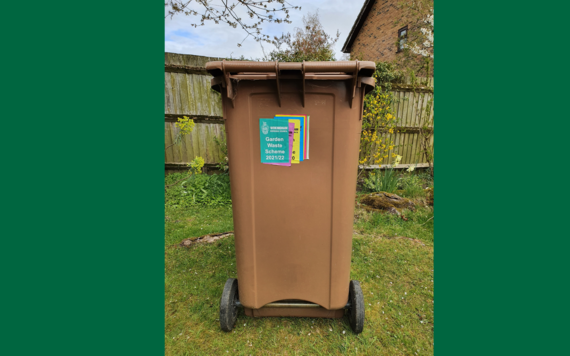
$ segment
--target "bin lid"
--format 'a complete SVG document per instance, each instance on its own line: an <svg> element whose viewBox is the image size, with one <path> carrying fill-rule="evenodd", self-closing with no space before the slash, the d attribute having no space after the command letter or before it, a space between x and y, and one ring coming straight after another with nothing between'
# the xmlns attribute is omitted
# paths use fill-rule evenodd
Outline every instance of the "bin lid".
<svg viewBox="0 0 570 356"><path fill-rule="evenodd" d="M214 77L211 81L211 88L221 93L222 88L226 88L228 97L233 101L236 95L231 81L256 80L275 80L279 92L279 80L284 79L303 80L303 97L305 88L304 80L337 80L350 81L353 88L351 97L355 97L356 87L364 86L365 95L375 87L373 75L376 69L375 63L371 61L358 61L298 62L281 62L223 61L206 62L206 70Z"/></svg>
<svg viewBox="0 0 570 356"><path fill-rule="evenodd" d="M353 73L358 69L358 75L364 77L371 77L375 70L375 63L371 61L338 61L304 62L265 62L243 61L227 61L215 61L206 63L206 70L215 77L223 74L224 70L231 73L246 72L268 72L275 73L277 68L280 72L287 71L295 71L302 72L303 70L307 73Z"/></svg>

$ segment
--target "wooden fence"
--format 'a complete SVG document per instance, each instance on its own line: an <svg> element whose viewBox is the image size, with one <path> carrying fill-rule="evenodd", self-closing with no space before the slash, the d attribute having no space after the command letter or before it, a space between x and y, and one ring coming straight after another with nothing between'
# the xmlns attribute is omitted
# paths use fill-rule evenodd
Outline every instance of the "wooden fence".
<svg viewBox="0 0 570 356"><path fill-rule="evenodd" d="M403 84L393 84L392 89L394 101L394 111L397 118L396 131L392 134L387 134L386 140L394 142L395 147L393 152L403 157L398 168L406 168L413 164L419 167L427 167L425 155L421 153L420 134L420 127L423 127L422 122L427 122L433 124L433 92L434 82L433 78L418 78L418 82L423 82L422 85L416 85L412 86L409 79ZM359 167L371 169L383 168L392 163L394 159L390 155L382 165L368 165ZM432 132L433 128L431 125L426 128ZM433 134L430 143L433 148ZM429 116L427 116L427 109L429 108Z"/></svg>
<svg viewBox="0 0 570 356"><path fill-rule="evenodd" d="M188 163L197 156L204 157L206 167L213 167L223 159L223 153L214 141L214 136L222 140L225 136L225 131L223 123L221 99L220 94L210 89L210 81L211 77L205 70L205 63L223 59L210 57L169 53L165 53L165 147L169 147L165 152L165 167L166 173L187 168ZM403 157L399 167L401 168L416 164L420 167L426 166L424 157L418 154L421 150L419 141L420 111L424 111L429 102L433 97L433 78L429 78L427 85L414 88L408 84L394 85L393 90L395 102L395 112L398 119L397 132L388 136L396 145L394 152ZM179 145L172 145L179 130L175 125L177 117L187 116L195 120L196 125L191 134L186 136ZM381 168L386 165L373 165L361 168ZM388 164L392 162L391 156L388 161L383 163ZM430 115L433 119L433 104Z"/></svg>
<svg viewBox="0 0 570 356"><path fill-rule="evenodd" d="M169 147L165 152L165 168L167 173L174 170L187 169L187 164L197 156L201 156L206 161L206 167L214 165L223 159L223 154L214 141L214 136L222 139L225 135L222 114L221 95L210 89L210 81L212 77L205 71L205 64L210 61L217 61L223 59L217 58L169 53L165 53L165 147ZM195 120L196 124L191 134L185 136L181 144L172 145L179 130L175 125L177 118L187 116Z"/></svg>

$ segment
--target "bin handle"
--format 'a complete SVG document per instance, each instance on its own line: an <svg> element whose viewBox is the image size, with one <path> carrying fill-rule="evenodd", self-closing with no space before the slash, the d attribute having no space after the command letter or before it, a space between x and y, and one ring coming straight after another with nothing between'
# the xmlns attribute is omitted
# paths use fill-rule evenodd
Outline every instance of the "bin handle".
<svg viewBox="0 0 570 356"><path fill-rule="evenodd" d="M353 74L352 93L351 97L349 94L349 103L351 109L353 105L353 100L356 95L356 89L358 82L358 75L360 68L360 61L356 60L355 63L355 70Z"/></svg>
<svg viewBox="0 0 570 356"><path fill-rule="evenodd" d="M221 63L222 71L223 75L222 86L226 88L227 92L227 97L231 100L232 106L232 108L235 108L235 104L234 99L235 101L236 94L233 89L232 83L231 82L230 75L226 70L225 65L224 67L225 62L225 58Z"/></svg>

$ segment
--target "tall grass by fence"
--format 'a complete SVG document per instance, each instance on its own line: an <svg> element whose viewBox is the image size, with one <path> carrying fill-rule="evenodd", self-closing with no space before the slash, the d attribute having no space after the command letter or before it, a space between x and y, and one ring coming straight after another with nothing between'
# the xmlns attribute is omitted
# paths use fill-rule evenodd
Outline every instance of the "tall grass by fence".
<svg viewBox="0 0 570 356"><path fill-rule="evenodd" d="M204 158L206 167L214 166L223 158L223 154L214 141L214 137L221 139L225 137L221 99L220 94L210 89L210 81L211 77L205 70L205 64L210 61L222 60L222 58L209 57L169 53L165 53L165 147L171 146L179 130L175 125L178 117L187 116L195 120L196 125L191 135L187 135L180 145L175 145L165 150L165 169L167 173L176 170L187 169L187 165L196 155ZM389 135L395 145L394 153L399 154L403 157L399 167L406 167L417 163L419 167L426 166L425 159L421 154L419 129L421 125L419 112L425 111L427 104L433 97L433 78L429 78L425 86L412 86L408 84L394 85L392 89L394 94L395 104L394 110L398 121L397 132ZM361 168L382 168L374 165ZM433 104L429 116L433 118ZM392 162L391 156L388 161L383 163L388 164Z"/></svg>

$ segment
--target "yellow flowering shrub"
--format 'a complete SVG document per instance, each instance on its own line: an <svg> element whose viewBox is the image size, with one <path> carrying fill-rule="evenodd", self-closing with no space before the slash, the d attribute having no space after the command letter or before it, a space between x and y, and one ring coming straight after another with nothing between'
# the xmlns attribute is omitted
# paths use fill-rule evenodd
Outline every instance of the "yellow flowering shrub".
<svg viewBox="0 0 570 356"><path fill-rule="evenodd" d="M396 118L392 107L393 99L392 93L388 91L383 91L378 85L373 94L368 95L365 99L362 130L360 145L360 155L359 164L368 165L380 164L390 156L395 157L393 152L395 145L388 135L394 133L396 128Z"/></svg>
<svg viewBox="0 0 570 356"><path fill-rule="evenodd" d="M178 122L175 123L175 125L179 130L171 145L165 148L165 151L171 147L182 143L184 137L192 132L195 126L195 122L187 116L183 116L182 118L178 118ZM201 157L195 157L188 165L190 168L190 174L202 174L202 168L204 165L204 159Z"/></svg>
<svg viewBox="0 0 570 356"><path fill-rule="evenodd" d="M180 129L180 134L183 136L187 134L191 133L195 125L194 121L189 118L190 117L184 116L182 117L184 118L178 118L178 122L174 123L176 124L174 125Z"/></svg>
<svg viewBox="0 0 570 356"><path fill-rule="evenodd" d="M200 174L202 173L202 169L205 163L204 159L203 158L198 156L199 157L195 157L188 165L192 174Z"/></svg>

